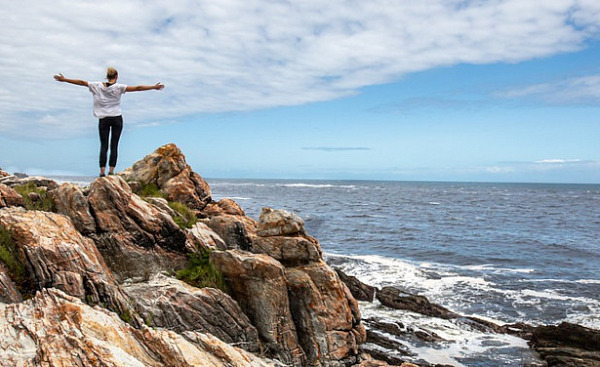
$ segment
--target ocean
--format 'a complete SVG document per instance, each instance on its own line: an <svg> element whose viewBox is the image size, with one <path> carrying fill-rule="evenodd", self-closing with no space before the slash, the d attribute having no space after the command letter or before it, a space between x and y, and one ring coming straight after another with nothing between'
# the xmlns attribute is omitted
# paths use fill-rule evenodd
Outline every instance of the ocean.
<svg viewBox="0 0 600 367"><path fill-rule="evenodd" d="M258 219L262 207L289 210L303 218L307 232L319 240L327 262L366 283L377 287L392 286L425 296L430 300L465 316L474 316L501 324L523 322L534 325L555 324L566 321L600 330L600 185L403 182L207 179L214 199L233 198L251 218ZM434 333L446 341L434 343L416 341L412 338L395 339L414 354L402 357L396 349L383 351L409 361L448 364L460 367L484 367L536 365L537 360L525 341L513 336L486 333L455 321L432 318L387 308L376 302L360 302L362 317L401 323L408 330ZM64 180L83 184L92 180L71 178Z"/></svg>
<svg viewBox="0 0 600 367"><path fill-rule="evenodd" d="M404 182L274 180L236 180L208 179L215 200L228 197L239 203L250 217L257 219L263 206L291 211L304 218L306 231L319 240L327 262L373 286L392 286L425 296L431 301L466 316L473 316L501 323L555 324L566 321L600 330L600 185ZM443 363L468 367L522 366L537 361L524 340L511 336L485 333L454 322L389 309L377 303L360 302L362 317L400 322L412 329L435 333L448 342L429 344L399 339L414 355L403 359L416 362Z"/></svg>

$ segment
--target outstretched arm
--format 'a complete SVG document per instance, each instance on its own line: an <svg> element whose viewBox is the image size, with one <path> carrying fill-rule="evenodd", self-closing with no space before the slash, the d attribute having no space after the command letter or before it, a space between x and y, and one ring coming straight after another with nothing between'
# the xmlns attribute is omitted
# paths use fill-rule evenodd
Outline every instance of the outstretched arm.
<svg viewBox="0 0 600 367"><path fill-rule="evenodd" d="M54 79L57 81L62 82L66 82L72 84L83 86L88 86L88 82L83 80L75 79L70 79L65 77L61 74L57 74L59 75L54 75Z"/></svg>
<svg viewBox="0 0 600 367"><path fill-rule="evenodd" d="M164 84L163 84L159 82L154 85L147 85L131 86L127 86L126 91L127 92L139 91L156 90L160 90L164 88Z"/></svg>

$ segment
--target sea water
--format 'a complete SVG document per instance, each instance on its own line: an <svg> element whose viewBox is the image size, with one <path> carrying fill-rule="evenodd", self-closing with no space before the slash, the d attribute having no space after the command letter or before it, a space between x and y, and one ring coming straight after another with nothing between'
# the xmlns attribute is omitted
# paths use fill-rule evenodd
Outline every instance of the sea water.
<svg viewBox="0 0 600 367"><path fill-rule="evenodd" d="M319 240L328 262L374 287L391 286L422 295L458 313L504 323L555 324L565 321L600 329L600 185L392 182L341 181L220 180L209 180L215 200L228 197L239 203L249 216L257 219L263 206L292 211L304 219L307 232ZM407 312L388 309L377 303L360 302L363 316L398 321L413 328L435 333L448 341L435 344L415 344L408 340L401 341L417 355L405 359L417 362L446 363L458 366L519 366L536 361L524 340L510 336L484 333L452 321L430 318Z"/></svg>

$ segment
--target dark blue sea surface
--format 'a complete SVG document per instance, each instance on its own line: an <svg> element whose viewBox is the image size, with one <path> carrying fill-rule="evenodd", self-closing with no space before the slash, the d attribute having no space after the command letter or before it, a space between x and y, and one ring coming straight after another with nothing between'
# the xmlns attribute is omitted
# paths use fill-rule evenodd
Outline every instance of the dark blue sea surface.
<svg viewBox="0 0 600 367"><path fill-rule="evenodd" d="M303 217L308 233L319 239L328 262L368 283L379 287L390 285L427 296L430 300L462 314L486 318L502 323L526 322L532 324L555 324L566 320L600 330L600 185L392 182L338 181L232 180L214 179L209 181L215 200L226 197L232 198L241 205L249 216L257 219L263 206L291 211ZM388 310L378 304L360 304L364 316L395 319L435 332L453 341L445 347L410 346L419 353L415 360L466 366L520 366L532 359L525 342L513 337L481 334L441 320L435 320Z"/></svg>

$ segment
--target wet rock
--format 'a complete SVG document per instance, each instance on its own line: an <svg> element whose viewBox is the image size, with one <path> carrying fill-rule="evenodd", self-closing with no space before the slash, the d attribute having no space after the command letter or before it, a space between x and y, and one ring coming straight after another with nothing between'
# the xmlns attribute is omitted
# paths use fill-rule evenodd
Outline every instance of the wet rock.
<svg viewBox="0 0 600 367"><path fill-rule="evenodd" d="M115 278L91 240L82 236L75 228L68 217L53 213L38 211L28 211L21 208L7 208L0 211L0 225L12 232L12 240L19 252L19 261L25 265L30 277L35 283L36 289L55 287L70 295L89 302L97 304L101 303L110 309L120 313L129 312L127 298L122 292L117 283Z"/></svg>
<svg viewBox="0 0 600 367"><path fill-rule="evenodd" d="M256 329L235 301L228 295L217 289L211 288L198 289L178 280L158 274L147 282L124 285L123 290L136 304L136 309L140 315L149 325L168 329L180 333L187 331L195 331L211 334L225 342L255 353L259 351L258 334Z"/></svg>
<svg viewBox="0 0 600 367"><path fill-rule="evenodd" d="M384 287L376 294L376 298L384 305L388 307L410 311L428 316L446 319L453 319L459 317L459 315L439 305L431 303L426 297L412 294L405 292L393 287Z"/></svg>
<svg viewBox="0 0 600 367"><path fill-rule="evenodd" d="M66 215L70 217L77 230L83 234L88 234L96 232L96 223L89 209L89 203L88 199L83 193L80 187L69 183L64 183L55 190L52 191L52 196L58 213Z"/></svg>
<svg viewBox="0 0 600 367"><path fill-rule="evenodd" d="M373 302L374 298L377 288L366 284L361 282L358 278L345 274L342 270L338 268L334 268L338 274L342 282L348 287L352 294L355 299L359 301L364 301Z"/></svg>
<svg viewBox="0 0 600 367"><path fill-rule="evenodd" d="M232 290L232 295L252 322L257 328L261 341L266 345L267 355L276 358L284 363L302 367L305 361L305 354L299 344L295 325L292 319L290 311L285 270L281 264L269 256L249 253L239 250L228 250L210 252L210 259L223 274Z"/></svg>
<svg viewBox="0 0 600 367"><path fill-rule="evenodd" d="M553 367L596 367L600 366L600 331L569 323L564 322L556 326L542 326L534 328L530 344L532 348L538 352L541 358L547 362L548 366Z"/></svg>
<svg viewBox="0 0 600 367"><path fill-rule="evenodd" d="M53 366L105 366L158 367L167 366L190 367L194 366L213 367L266 367L274 364L260 359L245 351L228 345L212 336L196 332L185 332L183 336L171 331L141 326L138 330L121 320L116 314L97 307L92 308L75 298L55 289L47 289L37 294L33 299L17 304L6 305L0 304L0 361L7 366L38 366L42 360L44 365Z"/></svg>
<svg viewBox="0 0 600 367"><path fill-rule="evenodd" d="M170 215L133 194L126 182L120 176L110 176L97 179L90 185L89 204L97 225L97 234L91 235L99 249L103 254L109 266L118 276L120 280L139 277L147 278L160 271L174 272L182 268L187 264L186 248L187 238L186 233L175 223Z"/></svg>
<svg viewBox="0 0 600 367"><path fill-rule="evenodd" d="M24 207L25 203L23 198L20 194L10 187L4 184L0 184L0 208L7 207L15 206L19 206Z"/></svg>
<svg viewBox="0 0 600 367"><path fill-rule="evenodd" d="M159 148L119 174L127 181L140 182L143 184L154 184L163 192L167 195L168 200L181 202L194 209L203 209L207 204L211 202L211 191L209 186L203 178L192 170L190 166L186 163L185 157L179 148L173 144L167 144Z"/></svg>
<svg viewBox="0 0 600 367"><path fill-rule="evenodd" d="M278 209L272 209L267 207L262 209L260 216L257 231L258 236L280 236L300 234L304 234L304 222L300 217L293 213Z"/></svg>

